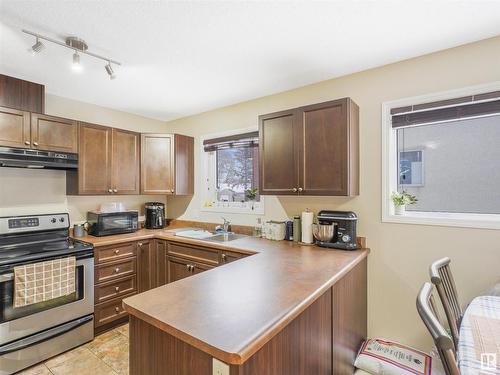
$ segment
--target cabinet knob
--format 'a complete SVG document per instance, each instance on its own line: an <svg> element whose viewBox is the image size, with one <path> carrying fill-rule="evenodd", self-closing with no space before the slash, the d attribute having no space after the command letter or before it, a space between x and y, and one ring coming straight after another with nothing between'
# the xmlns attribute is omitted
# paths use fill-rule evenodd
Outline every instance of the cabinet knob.
<svg viewBox="0 0 500 375"><path fill-rule="evenodd" d="M292 192L296 192L299 190L296 188L291 189L294 191Z"/></svg>
<svg viewBox="0 0 500 375"><path fill-rule="evenodd" d="M221 256L222 257L222 261L225 262L227 259L226 254L223 253Z"/></svg>
<svg viewBox="0 0 500 375"><path fill-rule="evenodd" d="M34 141L36 142L33 142L34 147L35 146L38 146L39 145L38 142Z"/></svg>
<svg viewBox="0 0 500 375"><path fill-rule="evenodd" d="M115 308L115 312L118 313L120 312L120 309L117 305Z"/></svg>
<svg viewBox="0 0 500 375"><path fill-rule="evenodd" d="M116 286L115 289L116 292L119 292L119 286Z"/></svg>
<svg viewBox="0 0 500 375"><path fill-rule="evenodd" d="M115 268L115 273L119 273L120 269L121 268L116 267L118 268Z"/></svg>
<svg viewBox="0 0 500 375"><path fill-rule="evenodd" d="M113 189L113 193L117 193L119 191L117 189Z"/></svg>
<svg viewBox="0 0 500 375"><path fill-rule="evenodd" d="M27 140L23 143L26 145L30 145L30 141Z"/></svg>
<svg viewBox="0 0 500 375"><path fill-rule="evenodd" d="M111 193L114 191L112 189L108 189L108 192Z"/></svg>
<svg viewBox="0 0 500 375"><path fill-rule="evenodd" d="M139 247L143 246L143 244L144 243L140 242L137 244Z"/></svg>
<svg viewBox="0 0 500 375"><path fill-rule="evenodd" d="M114 252L115 254L119 254L120 252L120 250L119 249L115 249Z"/></svg>
<svg viewBox="0 0 500 375"><path fill-rule="evenodd" d="M298 190L300 192L304 191L303 190L303 188L299 187Z"/></svg>
<svg viewBox="0 0 500 375"><path fill-rule="evenodd" d="M174 189L171 189L171 193L174 193Z"/></svg>
<svg viewBox="0 0 500 375"><path fill-rule="evenodd" d="M188 264L186 264L187 270L190 271L190 265Z"/></svg>

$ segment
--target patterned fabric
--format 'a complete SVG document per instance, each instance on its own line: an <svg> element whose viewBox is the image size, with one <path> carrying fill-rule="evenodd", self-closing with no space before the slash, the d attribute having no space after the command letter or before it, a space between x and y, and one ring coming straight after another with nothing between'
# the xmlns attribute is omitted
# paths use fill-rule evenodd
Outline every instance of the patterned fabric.
<svg viewBox="0 0 500 375"><path fill-rule="evenodd" d="M500 374L500 297L494 296L481 296L474 299L465 311L460 328L458 351L457 358L460 370L462 375L495 375Z"/></svg>
<svg viewBox="0 0 500 375"><path fill-rule="evenodd" d="M68 257L59 259L14 267L14 307L16 308L42 302L70 294L75 292L75 275L76 257Z"/></svg>

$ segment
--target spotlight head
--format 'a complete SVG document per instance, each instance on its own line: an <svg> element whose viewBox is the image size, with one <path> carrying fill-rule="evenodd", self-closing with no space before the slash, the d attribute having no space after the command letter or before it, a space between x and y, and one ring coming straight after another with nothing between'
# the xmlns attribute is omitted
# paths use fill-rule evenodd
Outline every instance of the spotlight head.
<svg viewBox="0 0 500 375"><path fill-rule="evenodd" d="M29 51L33 54L36 54L41 52L45 47L43 43L37 38L36 39L36 43L33 45Z"/></svg>
<svg viewBox="0 0 500 375"><path fill-rule="evenodd" d="M82 67L80 63L80 56L75 50L75 53L73 55L73 61L72 68L73 70L78 72L82 70Z"/></svg>
<svg viewBox="0 0 500 375"><path fill-rule="evenodd" d="M105 65L105 69L111 80L115 79L116 77L116 75L115 75L112 67L110 62L107 62L109 63Z"/></svg>

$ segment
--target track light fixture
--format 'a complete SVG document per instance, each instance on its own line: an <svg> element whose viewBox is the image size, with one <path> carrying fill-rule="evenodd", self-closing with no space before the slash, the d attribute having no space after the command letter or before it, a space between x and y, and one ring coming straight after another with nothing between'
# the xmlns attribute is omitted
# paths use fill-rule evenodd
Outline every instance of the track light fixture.
<svg viewBox="0 0 500 375"><path fill-rule="evenodd" d="M111 64L114 64L120 67L121 63L106 57L98 55L88 51L88 46L85 41L77 37L67 37L64 42L47 37L27 30L21 30L25 33L34 36L36 40L35 44L32 46L30 51L34 54L41 52L45 46L39 39L40 39L74 50L72 67L74 71L82 71L82 66L80 62L80 54L88 55L98 59L106 61L105 69L110 79L115 79L116 75Z"/></svg>
<svg viewBox="0 0 500 375"><path fill-rule="evenodd" d="M40 40L39 42L39 38L37 36L35 44L31 47L30 51L33 55L34 54L41 52L45 47L44 45Z"/></svg>

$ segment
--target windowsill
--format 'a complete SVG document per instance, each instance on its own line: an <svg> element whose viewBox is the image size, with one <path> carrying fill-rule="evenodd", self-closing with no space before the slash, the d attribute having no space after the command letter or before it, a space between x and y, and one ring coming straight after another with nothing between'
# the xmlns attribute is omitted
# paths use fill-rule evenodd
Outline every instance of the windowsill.
<svg viewBox="0 0 500 375"><path fill-rule="evenodd" d="M383 215L382 222L394 223L427 225L444 226L470 228L493 229L500 229L500 214L485 214L463 213L428 212L422 212L406 211L405 215L394 215L396 214Z"/></svg>
<svg viewBox="0 0 500 375"><path fill-rule="evenodd" d="M199 211L205 212L226 213L245 214L264 215L264 202L262 201L255 204L253 209L247 205L236 203L231 203L227 205L223 203L218 204L212 207L202 207Z"/></svg>

